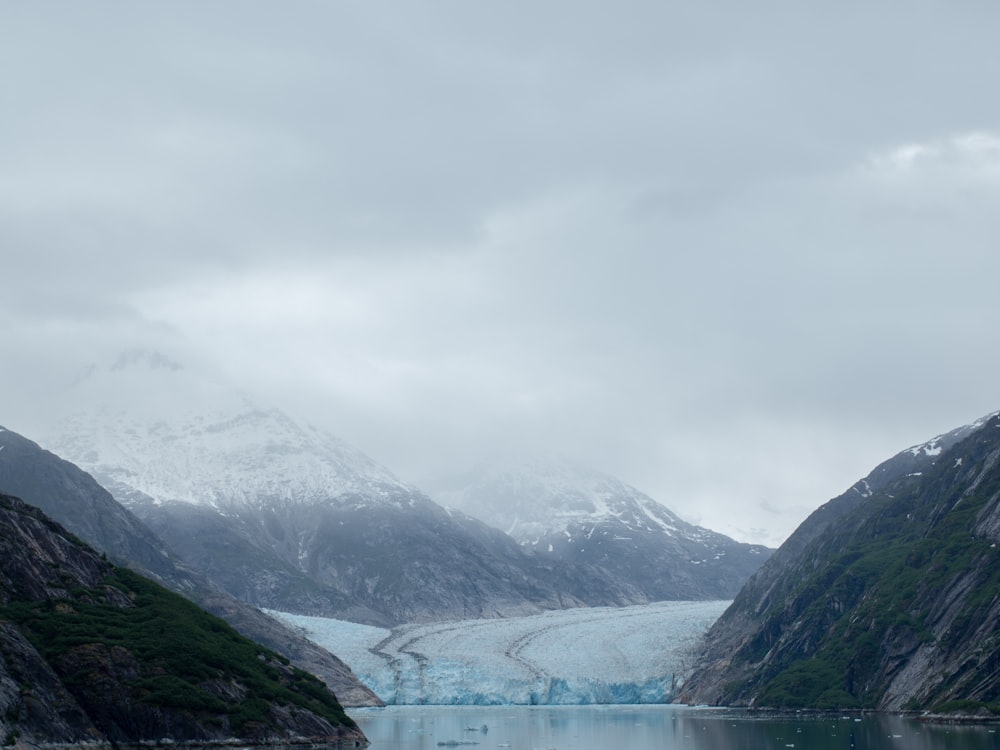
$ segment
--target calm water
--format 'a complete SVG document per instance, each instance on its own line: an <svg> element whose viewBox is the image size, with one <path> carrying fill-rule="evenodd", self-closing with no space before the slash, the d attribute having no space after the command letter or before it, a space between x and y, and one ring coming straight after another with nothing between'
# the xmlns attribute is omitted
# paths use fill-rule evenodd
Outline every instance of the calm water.
<svg viewBox="0 0 1000 750"><path fill-rule="evenodd" d="M741 711L662 706L510 707L430 707L400 706L381 709L353 709L351 713L371 741L371 750L442 750L452 746L462 750L492 750L499 747L514 750L774 750L945 750L1000 750L1000 726L955 726L929 725L895 716L803 718L752 717Z"/></svg>

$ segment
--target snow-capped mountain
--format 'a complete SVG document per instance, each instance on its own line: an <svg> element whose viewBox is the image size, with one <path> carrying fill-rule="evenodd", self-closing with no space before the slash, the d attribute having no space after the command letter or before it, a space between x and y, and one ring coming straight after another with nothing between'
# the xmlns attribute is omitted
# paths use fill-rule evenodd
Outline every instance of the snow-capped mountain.
<svg viewBox="0 0 1000 750"><path fill-rule="evenodd" d="M238 390L190 370L157 352L131 351L123 354L107 370L92 369L73 387L74 412L60 422L48 445L53 450L83 465L117 493L125 504L179 502L207 506L222 511L256 505L274 507L289 503L304 504L353 501L363 497L365 502L412 502L414 490L396 479L390 472L344 441L311 427L302 426L277 409L263 409Z"/></svg>
<svg viewBox="0 0 1000 750"><path fill-rule="evenodd" d="M634 594L596 571L572 571L537 559L509 537L459 512L449 512L343 441L300 424L279 410L261 408L244 394L154 352L128 352L107 368L95 367L75 385L69 399L75 410L57 423L46 446L92 473L117 499L131 509L184 560L236 596L256 605L306 614L334 616L379 624L530 613L567 606L636 603Z"/></svg>
<svg viewBox="0 0 1000 750"><path fill-rule="evenodd" d="M0 493L10 494L39 509L117 564L128 566L187 597L205 609L226 620L243 634L283 654L298 666L321 677L345 705L377 705L381 702L339 659L257 609L227 594L181 563L137 517L119 503L87 473L22 436L0 426Z"/></svg>
<svg viewBox="0 0 1000 750"><path fill-rule="evenodd" d="M434 494L439 501L456 507L510 534L524 546L552 559L600 567L639 589L648 600L730 598L772 552L764 546L740 543L723 535L684 521L665 506L617 478L563 460L535 459L514 466L482 467L450 487Z"/></svg>
<svg viewBox="0 0 1000 750"><path fill-rule="evenodd" d="M536 546L544 539L558 534L574 540L571 528L617 519L626 529L643 531L658 530L668 535L676 535L699 539L711 533L685 522L660 503L616 478L575 464L567 460L535 458L514 466L485 466L465 477L463 486L434 493L439 501L460 508L509 534L522 543Z"/></svg>

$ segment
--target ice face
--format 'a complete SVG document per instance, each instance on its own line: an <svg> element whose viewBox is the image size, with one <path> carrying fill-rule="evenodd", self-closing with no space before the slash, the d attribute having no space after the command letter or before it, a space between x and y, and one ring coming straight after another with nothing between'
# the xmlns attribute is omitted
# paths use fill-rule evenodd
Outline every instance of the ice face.
<svg viewBox="0 0 1000 750"><path fill-rule="evenodd" d="M668 703L690 667L694 643L727 607L730 602L667 602L624 608L580 608L518 618L456 621L402 626L389 630L336 620L271 612L278 618L305 631L308 636L343 659L387 704L436 704L447 705Z"/></svg>

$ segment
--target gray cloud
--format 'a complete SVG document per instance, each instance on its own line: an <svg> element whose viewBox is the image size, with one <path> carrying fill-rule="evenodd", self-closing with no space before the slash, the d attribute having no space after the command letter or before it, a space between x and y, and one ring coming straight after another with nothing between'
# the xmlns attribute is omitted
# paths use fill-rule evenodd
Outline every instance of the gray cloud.
<svg viewBox="0 0 1000 750"><path fill-rule="evenodd" d="M624 3L467 4L393 7L356 3L174 3L154 9L121 2L0 9L0 107L0 242L5 293L0 302L0 341L8 362L0 383L19 422L30 427L34 402L85 362L150 341L212 360L246 387L329 426L412 480L420 481L498 451L531 450L573 453L620 475L682 513L724 530L778 541L808 509L839 492L891 452L995 408L996 252L1000 179L1000 108L989 94L1000 72L992 38L1000 9L992 3L844 3L828 10L787 2L682 7L639 1Z"/></svg>

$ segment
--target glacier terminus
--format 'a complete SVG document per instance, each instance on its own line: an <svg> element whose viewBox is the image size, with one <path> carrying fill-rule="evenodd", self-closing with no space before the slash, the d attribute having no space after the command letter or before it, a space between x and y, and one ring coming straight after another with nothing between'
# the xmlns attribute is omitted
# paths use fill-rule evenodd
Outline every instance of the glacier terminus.
<svg viewBox="0 0 1000 750"><path fill-rule="evenodd" d="M522 617L438 622L382 628L333 619L269 612L287 624L299 629L321 646L332 648L387 705L567 705L668 703L692 664L692 648L730 603L726 601L675 601L619 608L607 607L569 609Z"/></svg>

